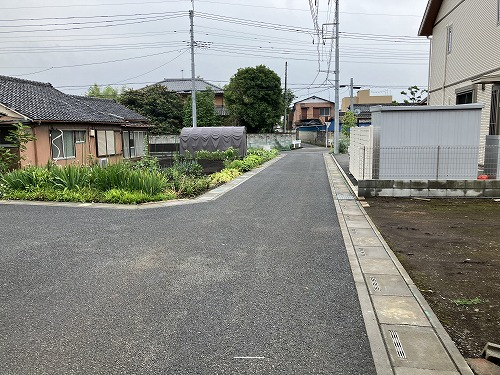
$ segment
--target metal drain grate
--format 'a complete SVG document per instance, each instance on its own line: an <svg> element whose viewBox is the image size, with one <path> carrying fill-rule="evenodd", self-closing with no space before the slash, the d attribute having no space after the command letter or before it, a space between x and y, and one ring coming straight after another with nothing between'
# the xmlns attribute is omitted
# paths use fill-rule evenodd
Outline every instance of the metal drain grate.
<svg viewBox="0 0 500 375"><path fill-rule="evenodd" d="M392 340L396 350L397 354L400 359L407 359L403 346L399 338L397 331L395 331L389 330Z"/></svg>
<svg viewBox="0 0 500 375"><path fill-rule="evenodd" d="M349 194L337 194L336 196L338 200L353 200L355 199L353 195Z"/></svg>
<svg viewBox="0 0 500 375"><path fill-rule="evenodd" d="M377 291L381 291L380 287L376 278L374 277L370 277L371 282L374 290Z"/></svg>

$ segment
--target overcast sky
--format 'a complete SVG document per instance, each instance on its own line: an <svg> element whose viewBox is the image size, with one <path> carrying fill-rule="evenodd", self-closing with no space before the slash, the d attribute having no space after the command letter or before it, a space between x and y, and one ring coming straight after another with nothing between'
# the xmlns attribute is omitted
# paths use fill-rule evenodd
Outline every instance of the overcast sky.
<svg viewBox="0 0 500 375"><path fill-rule="evenodd" d="M191 0L45 0L17 0L1 2L0 9L0 74L51 83L63 92L83 95L91 84L122 86L137 88L169 78L189 78L191 74L189 42L189 11L192 6ZM195 14L194 20L195 40L200 42L195 55L197 76L223 87L239 68L263 64L274 70L284 80L285 62L288 62L288 85L299 99L314 95L334 101L334 56L331 24L334 20L334 0L252 0L194 0ZM348 84L351 76L356 84L371 89L374 95L392 94L399 101L401 89L411 86L427 87L429 42L416 35L428 0L340 0L340 84ZM326 31L325 38L318 38L315 25ZM342 89L340 97L347 96L347 89ZM313 16L317 12L316 23Z"/></svg>

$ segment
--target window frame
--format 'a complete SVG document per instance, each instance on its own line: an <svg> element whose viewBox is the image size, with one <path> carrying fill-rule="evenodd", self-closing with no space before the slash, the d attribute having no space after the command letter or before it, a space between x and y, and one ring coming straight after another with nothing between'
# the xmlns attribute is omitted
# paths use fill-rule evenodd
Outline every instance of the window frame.
<svg viewBox="0 0 500 375"><path fill-rule="evenodd" d="M322 117L329 117L330 115L330 107L320 107L319 110L319 116ZM329 112L327 114L323 113L322 115L322 112L327 112L325 111Z"/></svg>
<svg viewBox="0 0 500 375"><path fill-rule="evenodd" d="M76 146L75 133L83 130L64 129L55 128L50 130L50 136L51 156L53 160L63 160L76 159ZM58 149L62 152L62 156L56 157L54 154L54 147ZM61 151L57 145L53 142L61 137L62 137L60 147L61 145L62 150ZM66 149L69 141L72 145L72 154L68 155L69 150ZM55 137L54 136L55 132L60 132L61 134ZM85 132L85 130L82 131ZM67 136L64 135L67 134Z"/></svg>
<svg viewBox="0 0 500 375"><path fill-rule="evenodd" d="M500 0L498 0L497 9L497 26L500 26Z"/></svg>
<svg viewBox="0 0 500 375"><path fill-rule="evenodd" d="M116 148L116 141L115 130L96 130L96 146L97 150L96 151L97 157L105 157L110 156L117 155ZM104 134L104 139L101 138Z"/></svg>
<svg viewBox="0 0 500 375"><path fill-rule="evenodd" d="M147 135L147 131L138 130L133 131L123 131L122 135L123 149L123 155L126 159L142 157L146 155L144 148L144 146L140 144L140 142L144 143ZM137 153L141 153L140 155Z"/></svg>
<svg viewBox="0 0 500 375"><path fill-rule="evenodd" d="M448 25L446 31L446 48L447 54L451 54L453 49L453 25Z"/></svg>

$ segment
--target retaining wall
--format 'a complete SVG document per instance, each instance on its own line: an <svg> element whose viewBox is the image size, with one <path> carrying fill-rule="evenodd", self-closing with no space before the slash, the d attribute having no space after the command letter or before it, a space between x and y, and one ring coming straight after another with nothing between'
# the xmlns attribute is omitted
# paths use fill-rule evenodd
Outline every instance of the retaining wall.
<svg viewBox="0 0 500 375"><path fill-rule="evenodd" d="M358 196L369 197L383 196L384 197L427 197L431 198L440 197L486 197L491 198L496 197L500 197L500 180L360 180L358 183Z"/></svg>

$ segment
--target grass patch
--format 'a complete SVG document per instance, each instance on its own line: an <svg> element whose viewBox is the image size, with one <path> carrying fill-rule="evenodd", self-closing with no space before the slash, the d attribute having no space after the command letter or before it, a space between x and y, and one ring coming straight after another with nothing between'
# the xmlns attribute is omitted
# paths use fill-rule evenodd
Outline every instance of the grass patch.
<svg viewBox="0 0 500 375"><path fill-rule="evenodd" d="M480 304L484 302L480 297L474 297L476 298L469 299L465 298L461 298L453 300L451 301L453 302L458 306L462 306L475 305Z"/></svg>

